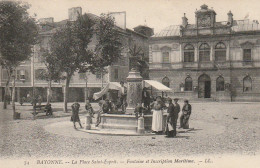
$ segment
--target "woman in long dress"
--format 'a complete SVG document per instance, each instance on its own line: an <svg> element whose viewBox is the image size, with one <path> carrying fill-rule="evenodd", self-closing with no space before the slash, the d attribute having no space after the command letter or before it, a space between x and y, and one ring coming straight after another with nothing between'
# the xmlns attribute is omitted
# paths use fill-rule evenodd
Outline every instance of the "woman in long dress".
<svg viewBox="0 0 260 168"><path fill-rule="evenodd" d="M153 112L152 121L152 131L157 134L162 134L163 130L163 104L162 100L160 96L159 95L156 99L156 100L152 105L152 114Z"/></svg>
<svg viewBox="0 0 260 168"><path fill-rule="evenodd" d="M77 102L76 102L71 106L72 108L72 113L71 120L73 123L75 130L76 128L76 127L75 123L78 122L81 128L83 128L81 124L79 116L79 112L80 104Z"/></svg>

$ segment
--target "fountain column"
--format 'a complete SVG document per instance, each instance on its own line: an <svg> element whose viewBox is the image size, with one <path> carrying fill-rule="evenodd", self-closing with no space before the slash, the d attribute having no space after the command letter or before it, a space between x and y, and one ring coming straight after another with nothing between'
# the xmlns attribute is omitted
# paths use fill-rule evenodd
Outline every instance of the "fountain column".
<svg viewBox="0 0 260 168"><path fill-rule="evenodd" d="M133 68L129 73L128 77L126 78L127 82L127 103L126 114L134 114L134 110L136 106L138 103L142 103L142 83L143 79L140 74L137 70Z"/></svg>

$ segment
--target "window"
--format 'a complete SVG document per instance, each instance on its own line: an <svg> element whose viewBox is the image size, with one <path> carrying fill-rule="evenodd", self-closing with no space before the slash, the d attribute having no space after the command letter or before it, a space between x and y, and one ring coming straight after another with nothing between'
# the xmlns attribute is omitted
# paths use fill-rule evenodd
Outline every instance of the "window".
<svg viewBox="0 0 260 168"><path fill-rule="evenodd" d="M8 78L8 73L6 69L2 69L2 76L4 80L7 80Z"/></svg>
<svg viewBox="0 0 260 168"><path fill-rule="evenodd" d="M246 76L243 80L243 92L253 91L252 90L252 79L248 76Z"/></svg>
<svg viewBox="0 0 260 168"><path fill-rule="evenodd" d="M169 52L163 52L162 55L163 59L163 63L169 63L170 62L169 57Z"/></svg>
<svg viewBox="0 0 260 168"><path fill-rule="evenodd" d="M95 71L96 79L101 79L101 74L98 70L96 73Z"/></svg>
<svg viewBox="0 0 260 168"><path fill-rule="evenodd" d="M216 91L224 91L224 78L221 76L219 76L216 80Z"/></svg>
<svg viewBox="0 0 260 168"><path fill-rule="evenodd" d="M251 49L243 49L243 61L246 62L251 62Z"/></svg>
<svg viewBox="0 0 260 168"><path fill-rule="evenodd" d="M191 44L187 44L184 48L184 62L194 62L194 48Z"/></svg>
<svg viewBox="0 0 260 168"><path fill-rule="evenodd" d="M187 77L185 80L185 91L192 91L192 78L191 77Z"/></svg>
<svg viewBox="0 0 260 168"><path fill-rule="evenodd" d="M201 62L205 62L210 61L210 46L206 43L204 43L200 45L199 50L199 61Z"/></svg>
<svg viewBox="0 0 260 168"><path fill-rule="evenodd" d="M170 87L170 81L168 77L164 77L162 80L162 84L168 87Z"/></svg>
<svg viewBox="0 0 260 168"><path fill-rule="evenodd" d="M226 60L226 47L224 43L220 42L216 44L215 49L215 61L218 62L225 62Z"/></svg>
<svg viewBox="0 0 260 168"><path fill-rule="evenodd" d="M45 77L46 73L45 69L36 69L35 72L35 79L38 80L45 80Z"/></svg>
<svg viewBox="0 0 260 168"><path fill-rule="evenodd" d="M86 74L84 73L77 73L79 74L79 78L80 80L84 80L86 78Z"/></svg>
<svg viewBox="0 0 260 168"><path fill-rule="evenodd" d="M118 79L119 75L118 72L118 68L115 68L114 71L114 79Z"/></svg>

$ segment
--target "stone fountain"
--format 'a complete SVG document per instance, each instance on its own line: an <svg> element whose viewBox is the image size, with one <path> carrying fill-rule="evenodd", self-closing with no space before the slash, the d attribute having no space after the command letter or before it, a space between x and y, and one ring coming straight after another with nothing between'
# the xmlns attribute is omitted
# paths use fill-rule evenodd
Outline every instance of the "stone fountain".
<svg viewBox="0 0 260 168"><path fill-rule="evenodd" d="M138 130L138 123L140 128L140 123L144 128L145 132L149 132L151 130L152 122L152 115L144 115L143 120L138 122L138 119L136 118L134 114L134 110L136 106L138 103L142 103L142 97L143 79L140 75L140 74L141 73L134 69L132 69L129 73L128 77L126 78L127 80L127 106L125 114L102 114L101 117L101 122L99 126L100 129L116 129L132 131L137 133L141 133Z"/></svg>

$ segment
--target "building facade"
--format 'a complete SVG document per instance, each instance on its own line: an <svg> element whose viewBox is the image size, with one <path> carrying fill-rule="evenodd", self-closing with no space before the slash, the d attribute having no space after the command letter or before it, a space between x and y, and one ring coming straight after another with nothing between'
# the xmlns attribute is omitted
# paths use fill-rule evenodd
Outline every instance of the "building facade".
<svg viewBox="0 0 260 168"><path fill-rule="evenodd" d="M81 73L76 72L72 78L70 83L69 94L69 101L76 101L74 100L84 101L86 96L87 95L91 98L94 93L98 91L109 82L114 82L125 81L131 67L129 67L129 46L134 43L141 47L145 55L148 59L149 50L148 43L148 38L153 35L153 30L145 26L138 26L138 30L132 30L127 28L123 29L117 26L117 29L120 33L123 45L122 56L118 61L111 66L107 68L107 73L101 76L101 74ZM48 83L41 78L41 73L46 70L44 63L41 60L41 48L47 49L51 47L49 43L52 36L55 32L57 28L64 26L67 22L76 20L78 14L82 14L82 7L77 7L68 9L68 19L58 22L54 22L54 18L45 18L39 19L39 43L34 46L34 51L30 60L24 62L17 68L16 95L17 101L24 97L32 96L32 88L35 87L36 95L41 95L45 102L47 98L47 91ZM63 101L63 92L65 84L64 81L54 82L52 84L52 102ZM6 71L0 67L0 101L3 101L4 93L4 89L7 79ZM97 42L95 33L89 46L90 49L94 49L95 45ZM89 17L97 21L99 17L90 13L86 13ZM88 89L86 94L86 85ZM142 29L139 27L145 27Z"/></svg>
<svg viewBox="0 0 260 168"><path fill-rule="evenodd" d="M173 89L174 93L174 97L186 98L194 100L202 100L209 99L219 101L260 101L260 27L257 20L233 20L233 15L230 10L227 14L227 21L216 22L216 13L213 9L209 9L207 5L202 5L200 10L195 10L195 24L189 24L188 20L184 14L181 25L177 25L169 26L153 36L150 40L149 45L149 64L150 78L159 81Z"/></svg>

